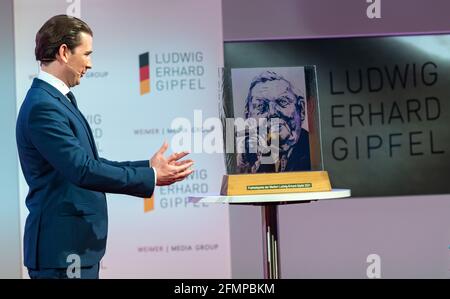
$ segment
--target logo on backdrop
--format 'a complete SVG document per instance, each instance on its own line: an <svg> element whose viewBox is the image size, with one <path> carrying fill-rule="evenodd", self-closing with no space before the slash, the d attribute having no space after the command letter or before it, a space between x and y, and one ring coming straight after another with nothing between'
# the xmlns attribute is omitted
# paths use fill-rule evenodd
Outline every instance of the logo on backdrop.
<svg viewBox="0 0 450 299"><path fill-rule="evenodd" d="M151 91L162 92L200 90L204 90L206 85L204 81L205 79L205 63L203 51L198 50L196 51L181 51L154 53L151 57L149 51L139 55L139 69L140 91L140 96L150 93ZM153 67L150 67L150 60Z"/></svg>
<svg viewBox="0 0 450 299"><path fill-rule="evenodd" d="M207 182L208 178L208 172L206 168L196 170L182 182L174 183L176 184L156 188L152 197L144 199L144 213L152 212L156 210L162 211L162 210L206 208L209 206L204 203L194 203L189 200L189 195L194 194L207 194L209 191L209 186Z"/></svg>
<svg viewBox="0 0 450 299"><path fill-rule="evenodd" d="M219 244L214 242L204 242L202 243L190 243L192 244L187 243L181 244L177 243L171 244L155 244L141 245L136 248L139 253L149 254L172 253L196 252L208 252L215 251L219 250Z"/></svg>
<svg viewBox="0 0 450 299"><path fill-rule="evenodd" d="M149 52L145 52L147 53L140 54L139 57L139 64L140 84L140 95L144 95L145 94L150 93L150 73L149 56Z"/></svg>

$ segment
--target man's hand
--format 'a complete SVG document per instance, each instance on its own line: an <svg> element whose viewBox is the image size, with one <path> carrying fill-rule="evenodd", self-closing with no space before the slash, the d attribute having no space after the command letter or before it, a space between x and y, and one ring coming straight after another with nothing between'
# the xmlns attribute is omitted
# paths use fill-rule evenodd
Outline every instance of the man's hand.
<svg viewBox="0 0 450 299"><path fill-rule="evenodd" d="M156 186L162 186L169 185L184 179L194 171L188 168L194 164L193 160L188 160L178 161L182 158L189 154L188 152L174 153L167 158L163 157L169 145L166 141L162 146L153 156L150 161L151 167L155 168L157 172L157 181Z"/></svg>

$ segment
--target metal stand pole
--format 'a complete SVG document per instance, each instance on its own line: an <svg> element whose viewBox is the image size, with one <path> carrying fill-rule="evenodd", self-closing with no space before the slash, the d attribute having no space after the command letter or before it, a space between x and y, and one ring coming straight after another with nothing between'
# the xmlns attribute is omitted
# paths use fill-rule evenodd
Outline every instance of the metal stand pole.
<svg viewBox="0 0 450 299"><path fill-rule="evenodd" d="M264 266L264 275L265 279L277 279L281 278L280 275L278 236L278 204L268 204L262 206L262 215L263 237L263 244Z"/></svg>

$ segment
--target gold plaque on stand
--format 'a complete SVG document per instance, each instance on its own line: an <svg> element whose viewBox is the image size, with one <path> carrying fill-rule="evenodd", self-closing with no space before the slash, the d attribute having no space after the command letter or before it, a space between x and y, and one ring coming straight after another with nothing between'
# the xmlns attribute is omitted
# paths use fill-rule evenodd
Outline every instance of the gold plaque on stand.
<svg viewBox="0 0 450 299"><path fill-rule="evenodd" d="M221 195L226 195L230 196L235 195L248 195L285 193L312 192L331 191L331 185L327 171L303 171L299 172L267 173L238 174L228 175L224 175L221 190Z"/></svg>

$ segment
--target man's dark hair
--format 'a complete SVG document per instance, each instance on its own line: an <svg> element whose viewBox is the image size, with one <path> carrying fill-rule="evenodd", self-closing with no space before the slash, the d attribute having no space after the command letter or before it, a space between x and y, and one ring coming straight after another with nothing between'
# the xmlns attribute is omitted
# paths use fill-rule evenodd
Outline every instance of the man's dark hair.
<svg viewBox="0 0 450 299"><path fill-rule="evenodd" d="M41 28L36 35L36 43L35 52L36 60L44 64L46 64L55 60L59 49L62 44L66 44L68 48L72 51L78 46L80 45L80 33L83 32L93 36L93 33L89 26L83 21L75 17L66 15L58 15L49 19Z"/></svg>

